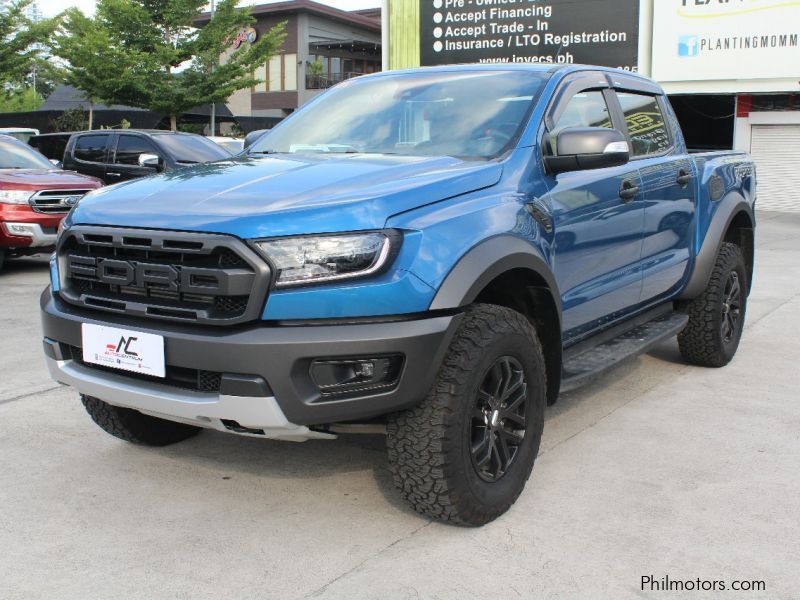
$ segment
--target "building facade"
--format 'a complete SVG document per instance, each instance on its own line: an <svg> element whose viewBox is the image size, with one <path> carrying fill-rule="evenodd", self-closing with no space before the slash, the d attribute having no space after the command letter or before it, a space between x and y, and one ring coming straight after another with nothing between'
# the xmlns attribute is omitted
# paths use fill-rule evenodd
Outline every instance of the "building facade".
<svg viewBox="0 0 800 600"><path fill-rule="evenodd" d="M383 23L384 62L389 69L467 62L525 62L598 64L638 71L659 81L670 96L690 147L697 150L734 149L752 152L759 172L759 209L800 211L800 104L800 2L781 0L586 0L582 2L550 0L387 0Z"/></svg>
<svg viewBox="0 0 800 600"><path fill-rule="evenodd" d="M337 9L309 0L291 0L284 2L254 6L250 10L257 21L251 29L243 32L231 42L232 48L257 39L279 23L286 23L286 37L279 52L265 64L258 67L253 75L262 82L252 88L236 92L229 100L228 107L235 116L284 117L331 85L348 78L381 70L381 38L380 9L350 12Z"/></svg>
<svg viewBox="0 0 800 600"><path fill-rule="evenodd" d="M33 0L26 8L24 12L25 16L30 20L34 22L38 22L45 18L37 0ZM0 13L4 12L12 4L13 0L0 0Z"/></svg>

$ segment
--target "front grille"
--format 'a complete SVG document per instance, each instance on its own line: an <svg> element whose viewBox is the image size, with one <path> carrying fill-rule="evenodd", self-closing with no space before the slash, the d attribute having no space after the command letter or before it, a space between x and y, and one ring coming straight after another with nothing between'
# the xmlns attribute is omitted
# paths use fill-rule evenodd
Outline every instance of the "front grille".
<svg viewBox="0 0 800 600"><path fill-rule="evenodd" d="M126 377L153 382L189 390L204 392L219 392L221 387L222 373L218 372L195 369L165 365L165 377L161 378L130 371L121 370L85 362L82 357L82 349L75 346L68 346L72 360L84 367Z"/></svg>
<svg viewBox="0 0 800 600"><path fill-rule="evenodd" d="M81 197L91 190L86 189L76 189L72 190L42 190L33 195L29 202L30 205L35 212L44 213L67 213L78 201Z"/></svg>
<svg viewBox="0 0 800 600"><path fill-rule="evenodd" d="M57 251L62 282L60 293L65 300L88 308L143 317L213 324L230 324L255 319L263 306L270 277L269 266L241 241L228 236L156 231L81 227L75 227L66 231L59 242Z"/></svg>

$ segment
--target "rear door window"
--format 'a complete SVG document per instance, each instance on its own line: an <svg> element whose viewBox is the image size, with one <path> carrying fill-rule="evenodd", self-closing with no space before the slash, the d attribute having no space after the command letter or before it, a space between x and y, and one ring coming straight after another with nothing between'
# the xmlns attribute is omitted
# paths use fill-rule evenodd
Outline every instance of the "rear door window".
<svg viewBox="0 0 800 600"><path fill-rule="evenodd" d="M77 160L100 163L104 162L106 146L109 138L109 134L95 134L93 135L80 136L76 141L74 152L74 156Z"/></svg>
<svg viewBox="0 0 800 600"><path fill-rule="evenodd" d="M117 164L138 166L138 159L141 154L154 154L158 156L160 154L149 140L140 136L123 134L119 136L115 156L114 163Z"/></svg>
<svg viewBox="0 0 800 600"><path fill-rule="evenodd" d="M639 157L664 153L671 147L671 143L664 116L659 105L657 97L648 95L625 92L616 92L624 115L631 142L632 156Z"/></svg>

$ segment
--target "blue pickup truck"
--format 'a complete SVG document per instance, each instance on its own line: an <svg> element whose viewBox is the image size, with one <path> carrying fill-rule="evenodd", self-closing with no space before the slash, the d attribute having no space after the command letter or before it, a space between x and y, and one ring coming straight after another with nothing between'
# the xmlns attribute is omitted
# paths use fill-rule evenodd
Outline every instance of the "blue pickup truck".
<svg viewBox="0 0 800 600"><path fill-rule="evenodd" d="M182 441L206 427L252 437L292 440L329 439L346 432L385 432L391 468L400 494L420 513L454 523L479 526L503 514L522 492L538 452L547 404L675 334L682 354L691 364L721 368L733 358L741 337L753 270L755 175L749 156L731 151L690 155L664 91L649 79L622 71L586 66L489 66L445 67L381 73L342 82L256 141L243 156L108 187L86 195L66 219L51 266L51 284L41 298L45 353L52 378L77 389L91 418L106 432L133 443L157 446Z"/></svg>

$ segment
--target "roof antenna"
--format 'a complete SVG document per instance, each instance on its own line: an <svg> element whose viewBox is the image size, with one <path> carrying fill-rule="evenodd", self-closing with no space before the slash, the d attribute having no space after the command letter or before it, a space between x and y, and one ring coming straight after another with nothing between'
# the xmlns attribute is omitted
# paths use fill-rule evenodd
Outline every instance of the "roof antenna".
<svg viewBox="0 0 800 600"><path fill-rule="evenodd" d="M562 50L564 50L566 47L566 42L562 42L561 46L560 46L558 51L555 57L555 63L558 64L558 59L561 54Z"/></svg>

